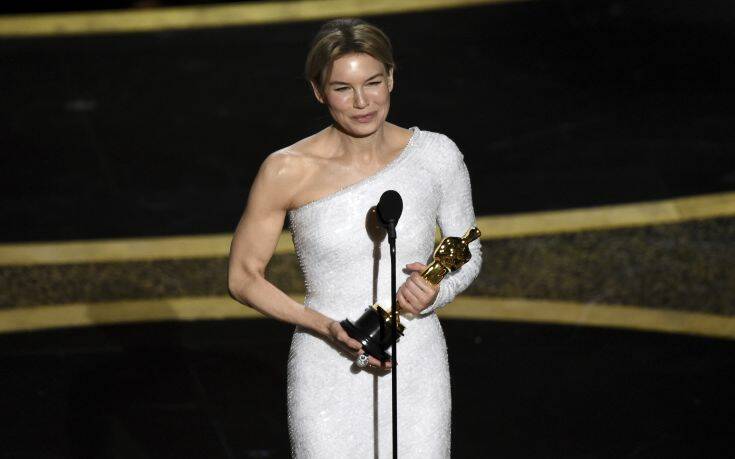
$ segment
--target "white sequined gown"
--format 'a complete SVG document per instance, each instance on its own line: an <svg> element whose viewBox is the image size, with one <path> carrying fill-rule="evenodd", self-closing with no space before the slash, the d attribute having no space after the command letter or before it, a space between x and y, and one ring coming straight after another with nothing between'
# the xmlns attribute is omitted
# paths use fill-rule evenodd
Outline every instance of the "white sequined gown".
<svg viewBox="0 0 735 459"><path fill-rule="evenodd" d="M405 265L417 261L426 264L433 252L436 223L446 236L462 236L475 222L468 174L462 155L454 143L444 135L414 128L410 141L397 158L375 174L323 198L289 211L293 241L306 284L305 304L336 320L357 319L375 298L385 309L390 309L390 255L387 237L375 244L366 227L366 216L385 190L394 189L402 196L404 207L397 228L397 288L406 280ZM297 326L293 336L288 363L288 419L292 452L295 458L391 458L392 454L391 376L357 369L351 358L339 352L324 340ZM401 317L406 330L398 345L398 424L399 458L448 458L450 454L451 402L447 349L442 329L434 310L447 304L473 281L479 272L481 261L480 241L470 243L472 259L460 269L446 276L442 282L437 300L421 315L412 319Z"/></svg>

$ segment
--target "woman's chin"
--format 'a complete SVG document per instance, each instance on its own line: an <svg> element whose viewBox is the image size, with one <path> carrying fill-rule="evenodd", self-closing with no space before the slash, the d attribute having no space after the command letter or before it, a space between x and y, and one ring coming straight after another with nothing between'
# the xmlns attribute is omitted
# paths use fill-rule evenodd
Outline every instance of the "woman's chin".
<svg viewBox="0 0 735 459"><path fill-rule="evenodd" d="M368 123L362 123L352 120L345 124L340 123L342 130L347 133L356 137L366 137L375 133L383 124L385 120L377 118Z"/></svg>

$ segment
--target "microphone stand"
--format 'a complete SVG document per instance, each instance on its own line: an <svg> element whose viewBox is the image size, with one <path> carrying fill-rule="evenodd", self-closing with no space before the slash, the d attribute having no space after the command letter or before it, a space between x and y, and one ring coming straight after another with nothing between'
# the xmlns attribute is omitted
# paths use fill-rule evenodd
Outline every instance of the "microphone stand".
<svg viewBox="0 0 735 459"><path fill-rule="evenodd" d="M388 221L388 238L390 247L391 269L391 323L393 340L391 353L392 363L392 424L393 458L397 459L398 455L398 450L397 413L397 332L397 325L396 276L396 241L395 220Z"/></svg>

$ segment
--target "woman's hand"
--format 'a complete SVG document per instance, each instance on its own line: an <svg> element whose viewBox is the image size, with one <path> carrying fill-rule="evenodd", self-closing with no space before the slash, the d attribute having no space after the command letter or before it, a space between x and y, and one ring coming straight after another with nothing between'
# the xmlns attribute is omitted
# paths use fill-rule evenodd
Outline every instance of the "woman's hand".
<svg viewBox="0 0 735 459"><path fill-rule="evenodd" d="M406 265L406 269L412 272L410 276L399 289L397 293L397 303L402 311L414 314L418 314L436 301L439 290L439 285L433 285L419 274L426 269L427 265L417 262Z"/></svg>
<svg viewBox="0 0 735 459"><path fill-rule="evenodd" d="M350 337L338 321L334 320L328 324L328 335L332 340L334 342L355 358L359 355L363 354L362 345L360 342ZM392 365L391 361L387 361L384 363L372 356L368 356L368 363L370 367L379 368L385 370L389 370Z"/></svg>

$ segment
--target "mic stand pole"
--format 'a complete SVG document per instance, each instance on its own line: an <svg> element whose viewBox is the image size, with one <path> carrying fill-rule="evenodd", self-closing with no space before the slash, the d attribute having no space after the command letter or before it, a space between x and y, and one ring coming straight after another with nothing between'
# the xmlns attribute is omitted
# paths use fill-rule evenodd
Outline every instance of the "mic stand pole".
<svg viewBox="0 0 735 459"><path fill-rule="evenodd" d="M397 325L396 321L397 317L396 286L396 240L395 221L390 219L388 226L388 236L390 248L391 268L391 319L392 335L393 339L391 356L392 360L392 429L393 451L393 458L397 459L398 455L398 450L397 413L397 335Z"/></svg>

